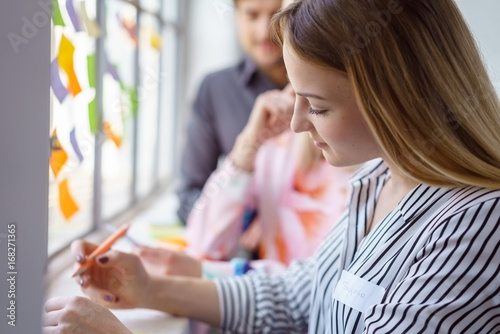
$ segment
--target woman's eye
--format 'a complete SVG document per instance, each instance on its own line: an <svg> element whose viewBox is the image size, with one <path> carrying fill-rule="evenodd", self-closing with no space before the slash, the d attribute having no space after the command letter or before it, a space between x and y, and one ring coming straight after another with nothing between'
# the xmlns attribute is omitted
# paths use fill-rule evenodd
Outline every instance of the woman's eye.
<svg viewBox="0 0 500 334"><path fill-rule="evenodd" d="M310 113L315 115L319 115L323 114L328 110L318 110L314 109L311 107L310 106L309 111Z"/></svg>

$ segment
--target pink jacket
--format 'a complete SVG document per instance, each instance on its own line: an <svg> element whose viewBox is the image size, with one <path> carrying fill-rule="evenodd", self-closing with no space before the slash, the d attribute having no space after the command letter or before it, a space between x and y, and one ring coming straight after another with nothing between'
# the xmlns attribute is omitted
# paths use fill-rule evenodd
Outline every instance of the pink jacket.
<svg viewBox="0 0 500 334"><path fill-rule="evenodd" d="M315 249L340 217L346 207L348 192L348 180L352 173L352 169L332 167L324 159L321 164L303 177L298 173L297 159L293 142L299 138L291 132L287 132L265 143L260 149L256 158L253 174L242 172L232 165L230 158L225 161L222 166L211 175L204 188L188 219L187 237L189 254L200 259L227 260L234 256L238 246L239 239L243 232L243 216L246 209L256 209L261 224L262 236L259 251L261 258L278 261L286 265L293 259L302 259L312 255Z"/></svg>

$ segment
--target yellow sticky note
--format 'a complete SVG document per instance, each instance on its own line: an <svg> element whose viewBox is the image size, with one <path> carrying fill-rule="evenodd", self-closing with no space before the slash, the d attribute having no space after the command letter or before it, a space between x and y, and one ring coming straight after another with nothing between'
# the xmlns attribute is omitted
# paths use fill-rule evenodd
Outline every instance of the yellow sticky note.
<svg viewBox="0 0 500 334"><path fill-rule="evenodd" d="M101 30L97 22L93 20L90 19L87 12L85 4L85 1L80 1L78 4L77 10L77 14L82 22L83 22L85 28L89 36L96 38L100 37L101 31Z"/></svg>
<svg viewBox="0 0 500 334"><path fill-rule="evenodd" d="M112 140L118 148L120 148L122 143L122 138L120 137L115 133L113 131L110 124L107 122L103 122L103 128L104 132L108 138Z"/></svg>
<svg viewBox="0 0 500 334"><path fill-rule="evenodd" d="M50 138L51 150L51 154L49 162L51 168L55 176L57 177L60 171L65 164L68 159L68 155L67 154L60 144L57 135L56 130L54 130Z"/></svg>
<svg viewBox="0 0 500 334"><path fill-rule="evenodd" d="M64 179L59 185L59 202L62 213L66 220L69 220L73 215L79 211L79 208L77 204L74 200L70 192L67 179Z"/></svg>
<svg viewBox="0 0 500 334"><path fill-rule="evenodd" d="M62 36L59 49L58 60L59 65L62 70L68 75L69 85L69 91L75 96L81 92L81 88L75 73L74 70L74 64L73 59L75 48L69 39L64 35Z"/></svg>
<svg viewBox="0 0 500 334"><path fill-rule="evenodd" d="M160 35L154 31L151 32L150 43L152 48L159 51L161 48L161 44L162 40L161 39L161 35Z"/></svg>

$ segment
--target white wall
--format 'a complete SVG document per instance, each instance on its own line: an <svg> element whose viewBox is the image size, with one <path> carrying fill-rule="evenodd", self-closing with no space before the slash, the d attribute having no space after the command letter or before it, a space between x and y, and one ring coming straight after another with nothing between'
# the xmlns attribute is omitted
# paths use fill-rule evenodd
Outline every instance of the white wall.
<svg viewBox="0 0 500 334"><path fill-rule="evenodd" d="M186 127L190 116L192 103L202 79L209 73L234 65L241 59L242 55L237 39L234 16L234 6L232 0L184 0L184 25L185 29L183 39L184 57L180 71L182 86L179 98L179 108L176 121L179 137L176 141L176 161L179 161L185 144ZM176 175L179 175L180 164L176 163Z"/></svg>
<svg viewBox="0 0 500 334"><path fill-rule="evenodd" d="M232 0L187 0L187 26L185 86L186 96L188 100L192 100L196 93L198 86L205 75L209 73L229 66L234 64L239 60L241 55L237 41L234 18L234 6Z"/></svg>
<svg viewBox="0 0 500 334"><path fill-rule="evenodd" d="M500 95L500 22L499 18L500 12L500 0L455 0L469 24L477 40L482 52L491 77Z"/></svg>

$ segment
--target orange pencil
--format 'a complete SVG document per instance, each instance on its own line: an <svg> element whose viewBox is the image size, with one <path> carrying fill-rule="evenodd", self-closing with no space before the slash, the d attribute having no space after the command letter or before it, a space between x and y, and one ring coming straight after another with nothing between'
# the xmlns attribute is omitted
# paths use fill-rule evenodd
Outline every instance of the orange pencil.
<svg viewBox="0 0 500 334"><path fill-rule="evenodd" d="M131 225L127 224L121 227L117 230L90 254L84 263L80 265L76 271L71 277L74 277L81 274L91 267L95 262L96 258L101 255L108 251L115 242L126 234L128 229Z"/></svg>

